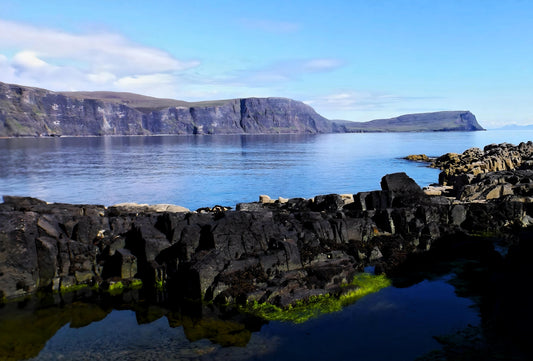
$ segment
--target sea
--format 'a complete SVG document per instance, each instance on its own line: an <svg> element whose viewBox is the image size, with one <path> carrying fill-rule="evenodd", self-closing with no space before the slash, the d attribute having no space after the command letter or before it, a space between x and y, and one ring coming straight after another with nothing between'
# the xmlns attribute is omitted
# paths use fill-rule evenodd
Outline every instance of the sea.
<svg viewBox="0 0 533 361"><path fill-rule="evenodd" d="M192 209L221 205L234 208L238 203L257 201L260 194L274 198L310 198L316 195L335 193L343 194L380 189L380 179L387 173L405 172L422 187L438 182L439 171L421 163L407 161L402 158L413 153L435 157L451 152L460 153L469 148L504 142L516 144L533 140L533 131L488 130L473 132L368 133L301 135L256 135L72 137L0 139L0 195L31 196L48 202L110 205L127 202L146 204L175 204ZM245 342L222 342L215 334L225 327L218 326L206 333L206 321L176 322L164 312L153 318L141 317L137 308L113 306L91 322L77 323L71 318L54 319L58 326L43 332L40 323L50 323L40 310L29 310L23 305L0 306L0 335L9 333L13 321L8 316L14 312L26 312L19 320L32 320L18 338L37 345L37 352L18 353L14 349L25 349L24 345L16 347L0 340L0 360L259 360L413 360L443 346L435 338L480 325L480 317L473 299L459 296L451 282L452 274L445 274L404 287L389 287L368 296L338 312L322 316L301 324L273 321L251 328ZM40 333L47 333L38 342L30 341ZM202 332L192 332L198 324L203 325ZM56 304L52 311L62 312Z"/></svg>

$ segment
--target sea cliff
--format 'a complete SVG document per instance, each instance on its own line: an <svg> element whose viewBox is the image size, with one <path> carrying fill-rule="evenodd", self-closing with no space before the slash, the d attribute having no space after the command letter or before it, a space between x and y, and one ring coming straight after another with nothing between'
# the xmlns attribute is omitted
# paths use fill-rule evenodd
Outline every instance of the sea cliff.
<svg viewBox="0 0 533 361"><path fill-rule="evenodd" d="M0 136L90 136L115 135L191 134L304 133L326 133L340 130L333 123L318 114L310 107L300 102L282 98L253 98L228 100L210 104L190 105L182 102L177 105L160 107L156 99L152 102L145 101L145 106L137 106L128 102L124 99L119 101L94 97L82 97L39 89L0 83Z"/></svg>

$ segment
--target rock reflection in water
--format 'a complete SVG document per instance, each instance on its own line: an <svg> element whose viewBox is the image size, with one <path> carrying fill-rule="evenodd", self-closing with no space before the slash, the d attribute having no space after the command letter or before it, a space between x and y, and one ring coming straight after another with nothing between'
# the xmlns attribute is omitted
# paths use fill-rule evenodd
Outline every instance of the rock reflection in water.
<svg viewBox="0 0 533 361"><path fill-rule="evenodd" d="M51 299L45 300L32 299L24 302L5 304L0 311L0 355L2 360L19 360L37 356L50 338L54 336L59 329L68 324L73 328L80 328L105 318L111 310L105 310L98 305L82 302L75 302L64 305L50 304Z"/></svg>
<svg viewBox="0 0 533 361"><path fill-rule="evenodd" d="M67 295L65 299L58 295L44 299L32 299L21 302L4 304L0 310L0 359L5 361L26 359L41 360L74 359L78 360L139 359L194 359L214 354L225 353L223 349L234 346L241 349L237 352L232 352L232 359L246 358L252 355L264 354L275 342L250 342L253 332L259 331L264 321L251 316L238 313L224 312L198 304L182 304L178 307L169 307L165 304L155 304L146 301L138 291L130 291L121 295L113 296L82 293Z"/></svg>

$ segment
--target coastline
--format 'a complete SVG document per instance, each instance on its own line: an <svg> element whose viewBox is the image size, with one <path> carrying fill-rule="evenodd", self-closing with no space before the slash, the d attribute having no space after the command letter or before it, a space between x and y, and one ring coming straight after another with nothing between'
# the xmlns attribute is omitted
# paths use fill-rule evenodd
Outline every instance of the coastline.
<svg viewBox="0 0 533 361"><path fill-rule="evenodd" d="M531 164L529 158L533 152L533 142L516 146L502 145L485 147L509 161L494 162L493 154L487 156L494 168L481 173L479 161L471 161L472 149L463 153L474 165L469 171L497 177L488 185L483 178L465 185L464 175L451 170L464 169L464 163L455 168L441 159L457 159L458 155L444 155L436 160L441 163L440 189L423 190L404 173L391 174L382 178L382 191L363 192L353 195L321 195L310 199L296 198L273 201L263 196L260 202L238 204L235 211L222 207L202 208L192 212L181 208L128 204L107 207L90 205L54 204L31 198L3 196L2 215L6 221L3 231L10 239L20 232L7 220L17 218L25 219L23 229L33 229L33 233L24 236L29 252L36 255L36 264L52 264L45 277L27 275L24 287L15 286L21 280L3 271L3 298L18 297L48 288L56 291L79 285L99 285L109 277L103 269L123 269L127 263L132 270L123 274L117 271L111 272L112 277L123 279L138 278L148 285L160 284L178 290L194 290L185 297L233 303L242 298L285 306L313 295L335 293L340 285L368 266L377 267L379 273L393 272L409 255L431 250L432 245L451 234L461 234L465 237L481 233L513 233L509 224L528 226L531 222L526 206L531 200L521 181L509 187L501 184L510 174L497 175L507 167L514 177L531 177L518 167ZM85 263L63 270L51 257L57 259L64 241L97 244L99 259L93 249L84 253ZM305 280L313 273L328 274L326 282L295 288L282 286L299 269ZM255 277L269 282L255 281L250 289L242 294L242 275L254 269ZM496 222L489 222L484 214L498 211L498 207L508 207L508 213ZM184 254L164 255L177 245L190 249ZM234 237L251 238L240 245L234 244ZM524 161L511 154L518 149L524 153ZM30 250L36 247L48 249L44 254ZM83 238L76 230L83 225L85 229ZM291 227L284 226L286 216L290 218ZM382 245L384 238L396 245ZM206 254L214 258L206 264ZM276 281L270 274L281 275ZM114 254L118 251L121 255L119 261ZM190 284L191 277L199 282ZM64 260L71 265L75 260ZM75 218L67 222L64 217Z"/></svg>
<svg viewBox="0 0 533 361"><path fill-rule="evenodd" d="M470 292L478 287L481 278L485 292L482 301L476 301L483 319L500 322L491 327L471 327L451 336L452 342L441 336L444 347L442 352L452 359L457 350L470 354L472 346L485 355L493 352L495 336L500 348L511 342L520 343L520 336L526 334L521 320L531 320L531 313L526 305L512 306L528 290L519 286L532 277L529 261L533 222L531 189L533 185L532 154L533 142L516 145L502 144L438 157L447 186L439 195L423 190L404 173L389 174L382 179L382 190L349 195L329 194L308 199L298 198L272 200L264 196L257 202L239 204L236 210L214 207L188 211L153 205L124 204L106 207L94 205L49 203L34 198L5 196L0 206L0 240L4 246L0 257L9 261L0 265L0 286L2 301L8 304L33 296L66 300L95 292L98 299L124 294L125 298L131 298L130 288L143 287L138 291L177 305L193 300L202 307L234 313L236 308L264 319L286 319L290 322L301 322L284 312L300 307L314 317L335 309L363 285L351 284L352 277L372 268L376 275L384 275L400 287L433 273L432 267L443 260L456 267L460 260L467 259L463 269L452 268L467 278L459 282L473 282L472 286L456 285L458 292ZM481 261L482 274L470 272ZM513 341L500 332L511 328ZM506 305L495 312L491 305ZM339 303L323 303L326 299Z"/></svg>

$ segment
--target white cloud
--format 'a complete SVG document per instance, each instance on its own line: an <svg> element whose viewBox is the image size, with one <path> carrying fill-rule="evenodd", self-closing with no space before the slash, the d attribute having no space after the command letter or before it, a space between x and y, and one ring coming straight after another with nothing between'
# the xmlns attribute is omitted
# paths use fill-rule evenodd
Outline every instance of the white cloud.
<svg viewBox="0 0 533 361"><path fill-rule="evenodd" d="M51 66L42 59L38 58L36 54L30 51L23 51L16 54L13 58L12 64L16 67L21 68L22 71L35 69L41 69L48 68Z"/></svg>
<svg viewBox="0 0 533 361"><path fill-rule="evenodd" d="M292 59L276 62L262 68L245 70L235 73L233 78L227 79L236 82L241 82L250 86L264 85L270 83L278 83L290 81L304 77L305 75L333 71L345 65L341 60L332 58L318 58L316 59Z"/></svg>
<svg viewBox="0 0 533 361"><path fill-rule="evenodd" d="M75 34L53 29L37 27L15 22L0 20L0 51L7 48L9 53L0 54L0 81L43 87L54 90L91 90L98 89L132 91L136 89L147 89L148 84L155 84L147 79L169 79L173 76L177 78L179 73L198 66L200 62L179 60L163 50L134 43L119 34L106 33L86 34Z"/></svg>
<svg viewBox="0 0 533 361"><path fill-rule="evenodd" d="M115 73L124 74L131 72L138 72L142 69L145 73L175 71L179 71L198 66L198 61L180 61L168 53L161 50L133 43L121 35L108 33L88 34L71 34L53 29L41 28L13 22L0 20L0 44L18 48L23 51L30 51L44 58L61 58L72 59L85 64L93 71L111 71Z"/></svg>
<svg viewBox="0 0 533 361"><path fill-rule="evenodd" d="M113 82L114 86L119 89L128 89L128 91L136 93L160 97L168 98L170 94L175 94L176 90L175 78L172 74L158 73L159 74L139 75L134 75L123 77Z"/></svg>
<svg viewBox="0 0 533 361"><path fill-rule="evenodd" d="M107 84L112 82L116 80L117 78L115 75L109 72L103 71L104 72L93 73L87 74L87 78L92 82L96 84Z"/></svg>
<svg viewBox="0 0 533 361"><path fill-rule="evenodd" d="M396 102L400 99L400 97L386 94L377 94L361 92L346 91L348 92L341 92L314 98L305 102L308 104L314 106L319 106L326 109L332 108L333 109L340 109L354 111L361 110L365 111L383 107L384 105Z"/></svg>
<svg viewBox="0 0 533 361"><path fill-rule="evenodd" d="M341 91L333 93L314 97L303 102L313 107L317 112L331 119L344 119L358 121L366 121L374 119L395 117L402 114L442 110L442 99L438 97L418 96L408 96L376 92L350 91Z"/></svg>

